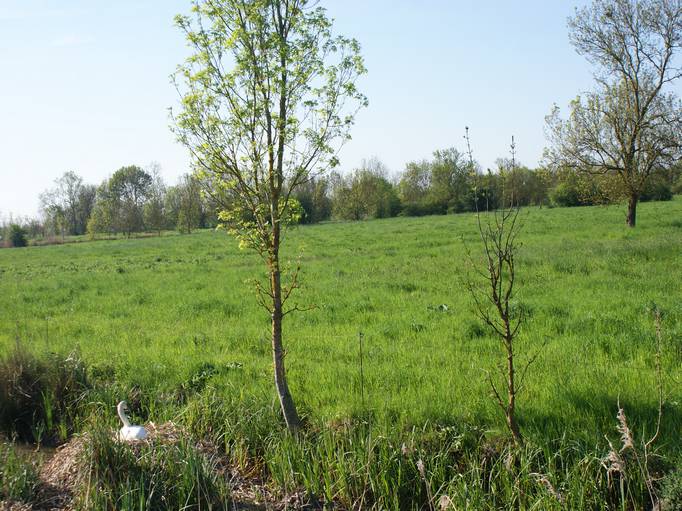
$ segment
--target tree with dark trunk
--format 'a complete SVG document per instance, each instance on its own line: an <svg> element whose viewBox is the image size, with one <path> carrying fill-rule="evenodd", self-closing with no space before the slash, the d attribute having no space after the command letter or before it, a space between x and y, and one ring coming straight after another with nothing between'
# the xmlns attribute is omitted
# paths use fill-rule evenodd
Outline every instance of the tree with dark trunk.
<svg viewBox="0 0 682 511"><path fill-rule="evenodd" d="M622 182L622 191L628 201L627 226L635 227L637 204L652 173L658 168L671 165L680 158L682 146L682 111L679 100L669 89L671 84L682 76L676 57L682 43L682 0L595 0L592 5L578 10L569 21L572 42L578 52L598 67L595 76L598 88L571 102L569 119L561 120L557 106L547 119L550 147L547 152L550 162L558 165L575 167L584 172L618 175Z"/></svg>
<svg viewBox="0 0 682 511"><path fill-rule="evenodd" d="M219 219L240 241L240 246L255 249L265 263L269 276L267 284L257 281L258 301L270 314L275 385L285 422L292 433L300 428L300 419L287 382L282 322L286 315L299 308L287 304L298 284L296 270L284 284L280 248L286 226L299 220L300 208L294 194L298 188L317 176L338 165L337 151L349 135L355 112L367 101L355 86L356 78L365 71L358 44L355 40L332 35L332 25L324 9L307 0L194 0L192 16L177 16L177 25L185 33L193 55L177 70L175 81L182 98L182 109L173 119L178 139L190 150L196 169L196 175L210 199L220 206Z"/></svg>

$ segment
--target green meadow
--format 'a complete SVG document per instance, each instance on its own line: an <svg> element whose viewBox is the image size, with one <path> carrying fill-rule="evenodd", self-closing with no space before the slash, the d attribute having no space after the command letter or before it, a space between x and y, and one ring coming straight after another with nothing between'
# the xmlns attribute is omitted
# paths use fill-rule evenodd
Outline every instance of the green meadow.
<svg viewBox="0 0 682 511"><path fill-rule="evenodd" d="M284 252L291 265L301 264L301 288L292 300L307 311L287 315L284 334L290 383L294 396L309 421L323 425L358 416L370 416L378 425L406 427L424 424L474 424L504 434L503 417L491 399L484 371L495 373L503 353L497 341L475 315L464 282L474 276L465 253L468 246L476 263L481 252L473 214L301 226L288 231ZM125 395L133 390L150 402L150 414L167 415L162 399L209 366L208 385L219 394L259 400L274 407L267 313L257 305L252 278L264 276L264 264L223 232L206 231L190 235L81 243L0 251L0 345L7 350L19 339L36 353L77 351L95 374L108 376ZM565 435L596 445L613 432L618 401L640 431L654 428L657 404L653 306L663 311L663 365L667 398L663 422L663 443L677 452L682 426L679 379L682 375L682 199L641 205L641 223L635 230L624 227L622 206L523 210L516 303L526 314L518 349L519 364L540 350L518 402L521 427L530 438L557 438ZM360 338L362 342L362 376L360 369Z"/></svg>
<svg viewBox="0 0 682 511"><path fill-rule="evenodd" d="M517 411L525 446L513 447L486 379L504 359L499 342L476 316L466 286L482 256L474 214L306 225L289 230L285 243L290 269L300 264L300 288L291 304L307 310L286 316L285 341L290 386L306 424L299 437L286 434L273 387L267 313L257 305L253 278L264 277L264 263L222 231L0 250L0 421L7 436L15 430L21 440L55 443L75 440L64 454L82 444L85 450L63 462L22 461L27 450L0 444L0 499L22 499L39 507L53 463L70 463L82 473L81 485L66 491L77 509L235 509L299 509L306 505L319 509L648 509L659 501L667 511L682 503L681 436L682 430L682 200L642 204L636 229L624 227L622 206L523 210L514 305L526 316L516 349L517 367L537 355L524 380ZM120 426L114 407L121 398L130 402L134 422L160 424L185 440L133 448L113 440L111 432ZM660 433L653 447L643 447L657 426L659 387L665 397ZM654 310L662 313L661 346L658 351ZM624 409L628 431L617 420L619 405ZM224 475L225 462L238 477Z"/></svg>

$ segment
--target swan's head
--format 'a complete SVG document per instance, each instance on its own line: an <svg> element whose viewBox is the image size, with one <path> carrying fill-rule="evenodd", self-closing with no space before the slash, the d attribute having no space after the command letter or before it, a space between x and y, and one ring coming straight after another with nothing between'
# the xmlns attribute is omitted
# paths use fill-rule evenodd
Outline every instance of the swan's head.
<svg viewBox="0 0 682 511"><path fill-rule="evenodd" d="M117 411L120 413L118 414L126 413L124 412L128 411L128 406L126 401L120 401L117 406Z"/></svg>
<svg viewBox="0 0 682 511"><path fill-rule="evenodd" d="M117 409L118 415L120 419L125 427L129 427L130 423L128 418L126 414L127 409L128 409L126 401L122 401L117 405Z"/></svg>

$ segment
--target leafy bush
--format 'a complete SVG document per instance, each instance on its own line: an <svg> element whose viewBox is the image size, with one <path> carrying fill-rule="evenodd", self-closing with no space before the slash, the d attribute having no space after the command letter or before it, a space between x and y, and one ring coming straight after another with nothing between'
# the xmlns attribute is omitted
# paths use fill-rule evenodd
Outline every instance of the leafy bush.
<svg viewBox="0 0 682 511"><path fill-rule="evenodd" d="M85 370L78 356L73 354L67 357L52 354L40 360L22 344L18 342L14 349L0 361L0 431L10 435L16 435L21 441L52 443L64 440L73 429L76 405L88 387Z"/></svg>
<svg viewBox="0 0 682 511"><path fill-rule="evenodd" d="M581 197L578 188L569 183L559 183L550 193L550 200L552 205L560 207L573 207L582 205Z"/></svg>
<svg viewBox="0 0 682 511"><path fill-rule="evenodd" d="M30 501L34 494L38 479L37 473L34 465L19 457L14 450L13 445L0 444L0 501L7 500Z"/></svg>
<svg viewBox="0 0 682 511"><path fill-rule="evenodd" d="M25 230L19 225L15 224L10 224L8 232L8 237L10 246L15 247L23 247L27 246L27 235Z"/></svg>
<svg viewBox="0 0 682 511"><path fill-rule="evenodd" d="M412 202L410 203L403 204L402 209L399 214L401 216L416 216L439 215L446 214L448 208L444 204L425 202Z"/></svg>

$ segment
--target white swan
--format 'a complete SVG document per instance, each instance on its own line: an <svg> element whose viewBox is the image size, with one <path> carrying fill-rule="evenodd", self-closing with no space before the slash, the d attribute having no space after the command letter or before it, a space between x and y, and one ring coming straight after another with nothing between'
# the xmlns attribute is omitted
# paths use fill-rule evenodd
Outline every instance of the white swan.
<svg viewBox="0 0 682 511"><path fill-rule="evenodd" d="M142 426L131 425L129 420L125 413L127 409L127 404L125 401L121 401L117 406L118 415L124 425L119 432L119 440L125 441L140 440L144 440L147 436L147 430Z"/></svg>

